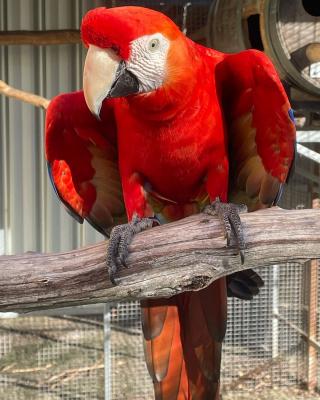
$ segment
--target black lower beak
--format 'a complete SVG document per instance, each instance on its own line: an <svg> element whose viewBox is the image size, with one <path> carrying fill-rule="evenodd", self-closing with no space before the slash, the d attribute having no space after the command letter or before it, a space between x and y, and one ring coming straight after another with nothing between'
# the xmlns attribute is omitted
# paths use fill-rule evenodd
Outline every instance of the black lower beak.
<svg viewBox="0 0 320 400"><path fill-rule="evenodd" d="M115 80L107 96L109 98L124 97L130 95L139 93L139 82L135 75L126 69L125 61L121 61L117 70Z"/></svg>

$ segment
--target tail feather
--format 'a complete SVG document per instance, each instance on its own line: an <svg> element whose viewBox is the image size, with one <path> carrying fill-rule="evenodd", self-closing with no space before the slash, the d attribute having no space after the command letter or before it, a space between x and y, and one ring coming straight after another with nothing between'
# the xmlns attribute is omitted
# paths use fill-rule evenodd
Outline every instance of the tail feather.
<svg viewBox="0 0 320 400"><path fill-rule="evenodd" d="M222 342L226 327L226 284L225 279L220 279L201 291L181 294L170 299L148 300L142 302L142 321L145 338L145 352L148 369L154 383L156 400L217 400L219 396L219 386Z"/></svg>
<svg viewBox="0 0 320 400"><path fill-rule="evenodd" d="M152 335L145 340L145 351L149 373L153 379L159 382L163 380L167 376L170 363L170 358L173 354L175 345L174 340L178 322L176 319L176 313L174 307L162 306L156 306L148 309L144 309L144 312L148 312L149 315L148 320L154 323L152 316L150 317L154 311L156 320L159 315L159 307L166 317L166 323L161 326L163 327L156 330L160 333L156 336Z"/></svg>
<svg viewBox="0 0 320 400"><path fill-rule="evenodd" d="M149 340L154 338L158 336L162 330L167 317L167 312L168 308L166 307L170 304L170 300L166 299L159 299L155 300L149 301L144 301L141 303L142 307L142 328L145 339ZM151 307L144 307L145 304L149 305Z"/></svg>
<svg viewBox="0 0 320 400"><path fill-rule="evenodd" d="M222 342L225 335L226 330L227 316L227 290L226 286L225 279L221 279L220 281L214 283L208 287L199 292L198 291L201 303L201 308L203 312L208 330L210 335L215 341Z"/></svg>
<svg viewBox="0 0 320 400"><path fill-rule="evenodd" d="M142 302L142 321L143 331L145 335L144 346L145 356L148 369L150 375L153 380L156 400L188 400L188 385L182 346L181 341L180 322L175 296L173 299L149 300Z"/></svg>

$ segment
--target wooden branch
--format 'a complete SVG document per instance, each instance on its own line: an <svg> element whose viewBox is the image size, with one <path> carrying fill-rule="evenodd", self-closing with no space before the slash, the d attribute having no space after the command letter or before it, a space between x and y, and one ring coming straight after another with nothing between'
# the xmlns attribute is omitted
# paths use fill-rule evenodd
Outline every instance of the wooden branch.
<svg viewBox="0 0 320 400"><path fill-rule="evenodd" d="M304 262L311 259L320 258L320 210L295 210L291 211L273 208L242 215L247 245L245 265L241 265L239 256L235 248L227 248L219 222L216 218L201 214L190 217L140 233L134 239L128 261L129 268L121 271L117 286L112 286L109 281L105 262L106 254L106 243L68 252L56 254L30 254L0 257L0 310L5 311L13 311L24 312L41 309L102 302L155 297L168 297L185 291L201 289L222 276L244 269L288 262Z"/></svg>
<svg viewBox="0 0 320 400"><path fill-rule="evenodd" d="M0 45L45 45L76 44L81 42L80 34L80 30L50 30L48 31L6 31L0 33Z"/></svg>
<svg viewBox="0 0 320 400"><path fill-rule="evenodd" d="M10 86L4 82L5 81L0 80L0 94L28 103L37 107L40 107L46 110L50 102L51 101L43 97L27 92L16 89Z"/></svg>

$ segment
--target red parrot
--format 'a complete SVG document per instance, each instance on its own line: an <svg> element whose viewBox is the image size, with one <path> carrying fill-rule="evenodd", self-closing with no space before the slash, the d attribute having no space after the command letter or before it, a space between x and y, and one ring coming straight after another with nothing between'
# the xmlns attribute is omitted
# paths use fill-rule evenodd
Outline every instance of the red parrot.
<svg viewBox="0 0 320 400"><path fill-rule="evenodd" d="M238 212L243 208L226 201L246 204L250 211L274 205L278 200L294 159L295 133L292 110L274 67L264 54L253 49L236 54L224 54L199 45L188 39L168 17L153 10L132 6L107 9L103 7L89 11L82 20L82 41L88 48L84 71L83 91L60 95L51 101L46 118L46 154L49 172L56 193L72 215L80 222L86 220L106 236L111 235L107 260L111 280L115 283L119 256L121 264L125 264L129 244L134 234L155 224L173 221L204 210L219 215L226 237L235 237L242 257L245 246ZM147 366L154 383L155 398L159 400L206 400L219 398L221 346L226 327L227 293L242 298L250 298L259 291L262 281L253 271L246 271L212 283L203 290L181 294L168 299L146 300L142 302L142 322Z"/></svg>

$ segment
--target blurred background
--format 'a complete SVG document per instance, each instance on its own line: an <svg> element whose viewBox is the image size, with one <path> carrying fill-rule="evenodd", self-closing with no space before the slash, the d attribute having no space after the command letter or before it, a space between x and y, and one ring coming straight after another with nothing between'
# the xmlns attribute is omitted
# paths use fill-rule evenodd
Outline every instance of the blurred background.
<svg viewBox="0 0 320 400"><path fill-rule="evenodd" d="M150 1L28 0L0 0L0 79L14 87L50 98L62 92L68 92L81 88L83 63L86 51L81 45L78 32L82 16L90 9L99 6L142 5L162 11L171 17L189 37L198 42L225 52L235 52L248 48L255 48L266 52L272 59L282 79L295 112L298 134L297 157L295 173L282 198L281 207L288 208L320 206L316 199L320 197L320 2L316 0L236 0ZM49 400L63 399L152 400L152 386L144 364L138 303L124 303L62 309L22 316L7 313L0 316L0 400L42 399ZM223 352L222 391L224 400L256 399L281 400L319 399L320 379L320 335L318 262L312 262L305 265L291 264L258 269L266 283L259 296L249 303L234 299L229 301L229 325ZM81 226L72 220L58 201L48 180L43 151L44 111L27 104L0 95L0 254L15 254L29 251L44 252L71 250L103 239L87 225Z"/></svg>

